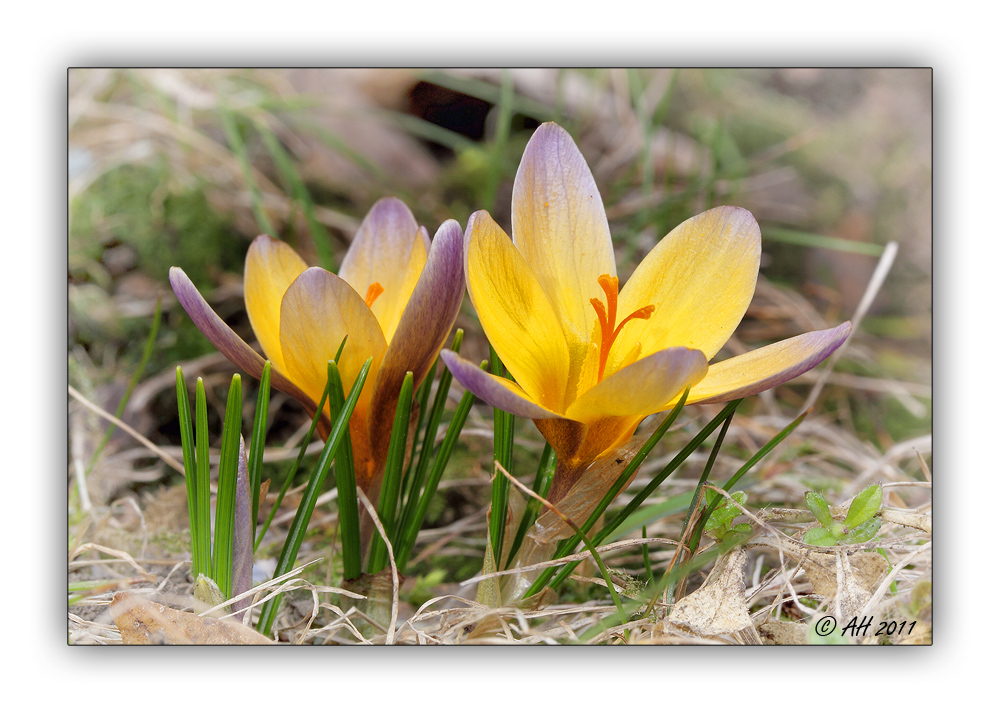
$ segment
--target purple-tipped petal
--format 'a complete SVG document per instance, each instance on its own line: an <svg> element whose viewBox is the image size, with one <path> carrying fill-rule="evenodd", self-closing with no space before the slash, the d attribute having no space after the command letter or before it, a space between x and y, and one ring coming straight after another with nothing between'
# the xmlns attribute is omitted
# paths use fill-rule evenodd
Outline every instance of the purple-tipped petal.
<svg viewBox="0 0 1000 713"><path fill-rule="evenodd" d="M807 333L769 345L709 366L707 376L691 390L687 403L721 403L756 394L784 383L813 368L835 351L849 337L852 327L851 322L845 322L835 328Z"/></svg>
<svg viewBox="0 0 1000 713"><path fill-rule="evenodd" d="M263 373L264 359L244 341L214 312L182 269L178 267L171 267L169 274L170 283L180 303L199 329L219 351L237 366L258 380ZM301 402L311 413L315 413L316 405L304 392L280 372L272 368L271 375L271 385Z"/></svg>
<svg viewBox="0 0 1000 713"><path fill-rule="evenodd" d="M512 241L554 306L569 343L587 343L596 317L589 300L602 295L598 280L602 274L616 275L616 266L606 213L595 181L585 159L568 132L557 124L545 123L538 127L527 144L514 181L512 200Z"/></svg>
<svg viewBox="0 0 1000 713"><path fill-rule="evenodd" d="M362 293L372 281L379 279L377 265L384 263L394 263L399 271L404 270L419 226L410 209L400 199L390 196L378 200L365 216L341 264L338 275ZM424 235L425 247L430 248L429 243Z"/></svg>
<svg viewBox="0 0 1000 713"><path fill-rule="evenodd" d="M470 219L465 238L466 271L469 295L487 337L513 379L537 403L560 413L566 408L568 374L572 374L570 353L560 319L546 293L533 275L526 261L503 231L486 211L478 211Z"/></svg>
<svg viewBox="0 0 1000 713"><path fill-rule="evenodd" d="M419 227L410 209L396 197L385 197L376 202L364 218L338 271L338 275L363 297L367 296L370 285L378 283L383 290L370 306L383 330L386 340L390 341L428 257L430 242L426 229Z"/></svg>
<svg viewBox="0 0 1000 713"><path fill-rule="evenodd" d="M380 446L388 444L396 401L406 372L413 371L415 388L423 381L450 333L458 314L465 292L463 257L463 231L455 220L447 220L440 226L433 240L426 264L402 315L375 380L369 423L374 452L379 453L383 450Z"/></svg>
<svg viewBox="0 0 1000 713"><path fill-rule="evenodd" d="M532 419L562 419L563 417L544 408L536 403L514 382L494 376L450 350L444 349L440 353L442 359L456 380L468 390L489 404L517 416Z"/></svg>

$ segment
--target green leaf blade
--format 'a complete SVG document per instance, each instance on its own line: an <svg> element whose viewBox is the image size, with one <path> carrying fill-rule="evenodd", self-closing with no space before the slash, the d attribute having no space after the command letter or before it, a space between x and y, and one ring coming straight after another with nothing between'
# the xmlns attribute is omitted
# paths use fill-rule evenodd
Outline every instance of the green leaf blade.
<svg viewBox="0 0 1000 713"><path fill-rule="evenodd" d="M817 519L821 526L828 529L832 524L832 516L828 504L821 494L813 491L808 491L805 495L805 502L808 508Z"/></svg>
<svg viewBox="0 0 1000 713"><path fill-rule="evenodd" d="M220 457L216 506L215 535L213 553L213 579L228 600L232 595L232 572L237 480L242 421L242 400L241 377L237 373L232 379L227 400Z"/></svg>
<svg viewBox="0 0 1000 713"><path fill-rule="evenodd" d="M869 520L881 510L883 494L881 484L877 483L865 488L853 499L843 525L848 529L852 529Z"/></svg>
<svg viewBox="0 0 1000 713"><path fill-rule="evenodd" d="M802 539L805 544L816 546L831 547L839 544L838 540L826 528L820 527L815 527L805 532Z"/></svg>

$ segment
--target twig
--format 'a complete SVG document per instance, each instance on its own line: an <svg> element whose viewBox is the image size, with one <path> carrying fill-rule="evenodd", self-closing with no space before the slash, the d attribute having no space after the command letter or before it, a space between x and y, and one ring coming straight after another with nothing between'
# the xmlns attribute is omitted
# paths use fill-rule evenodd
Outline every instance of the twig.
<svg viewBox="0 0 1000 713"><path fill-rule="evenodd" d="M882 285L893 263L898 251L898 243L892 241L887 244L858 306L852 318L853 329L839 349L828 359L825 369L814 385L800 413L804 412L813 407L823 387L826 383L836 363L855 333Z"/></svg>
<svg viewBox="0 0 1000 713"><path fill-rule="evenodd" d="M68 385L68 391L70 395L85 407L99 416L109 421L128 433L158 456L179 473L184 475L184 468L182 464L150 441L127 424L88 400L73 387Z"/></svg>

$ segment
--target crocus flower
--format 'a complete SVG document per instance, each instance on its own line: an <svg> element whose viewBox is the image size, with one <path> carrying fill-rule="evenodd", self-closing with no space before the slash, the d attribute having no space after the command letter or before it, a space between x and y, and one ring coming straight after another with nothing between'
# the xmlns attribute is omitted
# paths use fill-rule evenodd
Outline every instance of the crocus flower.
<svg viewBox="0 0 1000 713"><path fill-rule="evenodd" d="M399 391L407 371L412 371L416 385L427 375L454 323L464 295L461 227L454 219L444 222L431 242L426 229L418 226L410 210L396 198L385 198L377 202L364 219L337 275L318 267L309 267L290 246L263 234L254 240L246 257L244 281L246 308L253 330L272 365L272 385L299 400L314 415L327 381L327 365L347 336L338 366L346 389L352 385L366 359L374 359L349 425L357 482L372 498L378 495ZM171 267L169 280L180 302L204 335L230 360L257 379L261 376L265 361L215 314L180 267ZM329 406L325 407L322 430L329 433Z"/></svg>
<svg viewBox="0 0 1000 713"><path fill-rule="evenodd" d="M812 332L709 365L739 324L754 294L761 250L759 226L747 210L729 206L712 209L683 222L655 246L620 291L608 222L594 178L568 132L552 122L539 127L527 145L513 185L512 241L485 210L471 216L465 235L466 278L469 292L486 334L514 381L494 376L446 349L441 355L456 379L480 398L515 415L532 419L558 456L558 467L548 498L558 503L593 460L625 443L645 416L671 408L687 386L691 388L687 403L717 403L751 395L779 385L817 365L845 340L851 328L849 321L829 330Z"/></svg>

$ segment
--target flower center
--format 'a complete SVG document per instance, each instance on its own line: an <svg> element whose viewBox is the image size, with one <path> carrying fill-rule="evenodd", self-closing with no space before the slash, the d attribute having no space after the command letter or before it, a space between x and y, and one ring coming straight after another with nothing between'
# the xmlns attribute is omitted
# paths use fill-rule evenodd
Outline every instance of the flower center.
<svg viewBox="0 0 1000 713"><path fill-rule="evenodd" d="M605 294L607 303L607 309L599 298L592 298L590 301L596 312L601 331L598 376L598 383L602 380L612 345L623 327L630 319L649 319L654 310L654 305L647 305L633 312L627 316L616 326L617 314L617 303L619 294L618 285L618 278L604 273L598 278L598 282Z"/></svg>
<svg viewBox="0 0 1000 713"><path fill-rule="evenodd" d="M365 300L366 305L370 308L378 297L385 291L382 285L377 282L373 282L368 288Z"/></svg>

